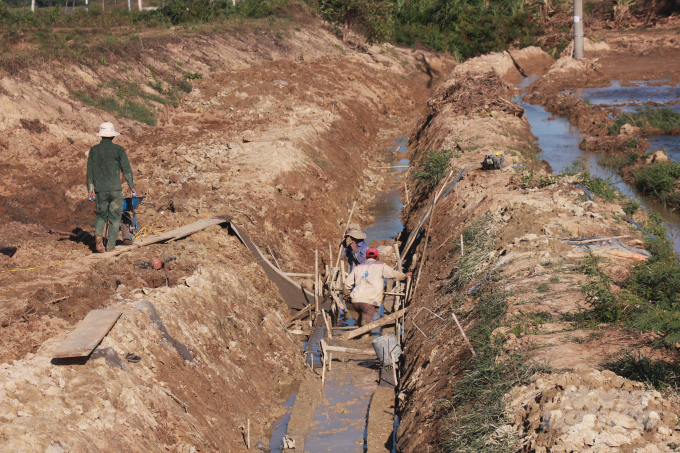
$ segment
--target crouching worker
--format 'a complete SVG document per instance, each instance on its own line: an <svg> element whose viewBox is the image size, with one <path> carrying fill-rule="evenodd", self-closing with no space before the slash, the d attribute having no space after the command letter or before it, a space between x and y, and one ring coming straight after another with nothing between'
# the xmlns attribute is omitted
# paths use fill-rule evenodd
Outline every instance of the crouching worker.
<svg viewBox="0 0 680 453"><path fill-rule="evenodd" d="M377 249L373 248L369 248L366 252L366 263L357 265L345 280L344 287L344 296L349 295L351 304L359 314L359 326L363 326L372 322L376 308L379 308L383 301L384 283L384 279L388 278L392 279L403 280L412 273L405 274L401 272L394 270L384 263L379 262L379 253Z"/></svg>
<svg viewBox="0 0 680 453"><path fill-rule="evenodd" d="M87 164L87 176L88 198L96 202L96 218L94 222L96 241L96 252L114 251L122 216L124 204L120 174L124 176L130 189L132 197L136 196L130 162L123 147L113 143L113 138L121 134L116 132L112 123L106 122L100 125L99 131L96 135L102 137L101 142L90 149ZM103 242L103 234L108 220L108 240L105 250Z"/></svg>

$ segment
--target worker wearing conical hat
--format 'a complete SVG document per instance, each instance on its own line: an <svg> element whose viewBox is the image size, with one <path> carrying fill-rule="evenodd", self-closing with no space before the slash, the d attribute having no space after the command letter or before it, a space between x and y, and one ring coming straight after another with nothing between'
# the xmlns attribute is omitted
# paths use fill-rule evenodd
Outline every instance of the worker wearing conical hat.
<svg viewBox="0 0 680 453"><path fill-rule="evenodd" d="M94 222L96 242L95 246L97 252L113 251L115 246L123 211L124 203L120 173L124 176L130 189L132 196L136 196L130 162L123 147L113 143L113 138L121 134L115 131L114 125L109 122L105 122L100 125L99 131L96 135L102 138L101 142L90 149L87 164L87 186L89 199L96 202L96 217ZM103 241L103 236L107 221L109 223L107 244L105 249Z"/></svg>
<svg viewBox="0 0 680 453"><path fill-rule="evenodd" d="M348 269L350 273L355 266L366 262L366 252L369 247L364 241L366 238L366 234L360 231L360 226L355 223L349 223L347 232L345 234L344 243L345 247L342 256L348 258Z"/></svg>

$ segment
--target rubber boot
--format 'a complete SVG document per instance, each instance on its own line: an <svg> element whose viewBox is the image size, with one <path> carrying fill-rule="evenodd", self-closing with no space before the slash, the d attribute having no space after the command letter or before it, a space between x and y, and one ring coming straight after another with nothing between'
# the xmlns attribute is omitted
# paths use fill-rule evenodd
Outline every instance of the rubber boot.
<svg viewBox="0 0 680 453"><path fill-rule="evenodd" d="M106 251L103 242L103 238L100 236L96 236L96 242L95 246L96 252L100 253L104 253Z"/></svg>

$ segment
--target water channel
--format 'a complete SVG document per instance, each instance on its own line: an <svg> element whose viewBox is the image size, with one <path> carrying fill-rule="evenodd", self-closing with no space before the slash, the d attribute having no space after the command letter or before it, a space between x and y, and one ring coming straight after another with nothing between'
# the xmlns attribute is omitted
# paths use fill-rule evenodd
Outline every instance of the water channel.
<svg viewBox="0 0 680 453"><path fill-rule="evenodd" d="M542 151L538 157L549 162L555 173L559 173L578 159L582 160L591 175L606 179L626 196L637 201L648 212L658 212L664 220L669 237L673 241L676 251L680 252L680 215L645 197L629 184L625 183L615 171L599 164L599 154L582 150L578 147L582 139L577 127L573 126L566 118L556 117L545 110L542 106L529 104L523 101L520 94L514 100L525 109L532 133L538 140L538 144ZM625 104L632 108L631 104L639 105L650 100L676 108L680 107L680 104L667 104L680 99L680 87L660 86L648 86L643 81L634 86L623 86L615 80L612 86L600 88L584 88L572 90L574 95L582 99L589 98L593 104L608 105L618 105ZM670 159L680 162L680 136L647 137L652 145L650 152L665 146ZM529 77L516 87L525 88L538 78ZM665 82L661 80L652 82Z"/></svg>
<svg viewBox="0 0 680 453"><path fill-rule="evenodd" d="M305 451L328 451L354 453L366 451L367 419L372 395L377 386L378 371L374 360L360 359L356 364L354 360L342 363L333 362L333 372L326 375L323 399L316 411L305 444ZM366 227L364 231L367 235L366 242L386 240L390 240L398 235L403 229L400 216L403 205L400 200L402 179L395 175L395 181L389 192L376 195L376 203L369 209L375 220L374 224ZM283 449L283 440L290 417L290 408L294 405L295 394L284 405L289 411L272 426L269 446L273 452ZM325 328L317 327L310 338L312 346L306 360L312 366L321 366L316 344L325 336ZM392 156L395 151L405 154L407 140L403 137L395 141L388 151ZM390 173L402 172L409 163L408 158L390 162ZM338 323L340 327L354 325L354 320L345 313L344 321ZM371 332L371 336L380 335L380 327ZM377 316L383 316L384 306L381 306ZM365 371L357 373L356 365ZM303 350L308 343L303 342ZM395 431L398 424L395 420ZM340 335L334 331L334 336Z"/></svg>

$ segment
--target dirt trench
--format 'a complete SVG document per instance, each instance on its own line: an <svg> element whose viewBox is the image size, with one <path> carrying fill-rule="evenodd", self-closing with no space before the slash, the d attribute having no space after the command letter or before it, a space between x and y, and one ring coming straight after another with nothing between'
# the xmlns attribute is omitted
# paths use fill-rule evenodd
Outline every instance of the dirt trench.
<svg viewBox="0 0 680 453"><path fill-rule="evenodd" d="M287 331L288 307L250 254L229 230L216 226L176 242L145 247L96 264L86 258L92 253L90 241L65 237L64 233L92 229L92 208L86 200L84 164L99 122L110 119L123 134L116 140L128 149L138 192L146 196L137 214L148 234L166 230L217 214L228 214L284 272L313 272L313 249L320 249L321 271L328 262L328 243L337 243L353 200L358 201L353 220L365 225L372 221L367 209L386 184L382 166L388 143L408 132L429 94L432 81L418 62L424 57L441 77L455 64L447 57L384 45L360 52L338 47L338 40L317 22L296 33L285 46L247 36L216 35L180 37L159 50L166 60L148 57L127 68L130 78L153 82L149 65L160 71L181 60L185 71L204 73L175 109L163 106L158 126L149 127L82 104L62 82L92 87L110 80L119 61L100 71L67 66L30 74L46 88L35 94L18 78L4 76L2 98L8 108L0 126L6 135L0 146L4 176L0 182L0 243L17 246L15 256L0 255L0 451L210 451L244 451L249 423L251 445L267 441L271 424L284 413L283 405L306 375L298 339ZM121 308L124 314L88 361L56 364L49 359L56 346L92 308ZM194 359L187 361L159 331L158 318L174 339L186 347ZM138 268L153 258L177 257L162 271ZM127 352L141 356L141 363L126 362ZM309 289L312 281L300 280Z"/></svg>
<svg viewBox="0 0 680 453"><path fill-rule="evenodd" d="M589 306L580 287L588 281L580 270L585 254L566 243L566 238L623 237L624 244L642 252L642 233L619 219L624 214L619 204L598 199L590 202L568 176L546 183L535 182L550 175L549 164L535 159L538 150L522 108L512 101L517 76L508 55L497 54L471 60L456 67L434 94L408 145L411 168L418 168L431 150L452 150L449 184L462 169L468 169L448 195L438 202L430 225L424 224L412 269L424 268L406 320L397 412L400 418L397 447L399 452L476 451L487 448L497 451L670 451L679 434L675 430L678 408L656 392L607 371L599 372L601 362L628 348L657 356L665 355L652 347L653 335L636 333L621 327L602 325L592 330L574 321L574 316ZM485 354L485 345L497 342L503 346L494 363L512 362L512 357L524 357L526 367L535 362L553 374L531 373L520 386L504 388L508 393L494 419L481 419L487 395L478 393L481 403L466 400L466 392L475 392L467 376L477 376L482 383L494 375L471 374L482 358L474 358L452 318L455 313L479 354ZM591 77L590 63L566 64L564 59L527 73L543 77L536 84L543 87L552 81ZM404 211L405 227L412 233L441 184L430 190L413 190ZM621 280L630 272L633 262L629 254L601 252L605 272ZM506 166L502 170L486 171L478 167L485 155L504 154ZM427 234L429 238L425 263L421 263ZM540 49L522 50L534 62L532 52L541 53ZM520 52L513 55L521 67L524 63ZM505 59L508 72L497 61ZM620 66L627 59L618 55Z"/></svg>

